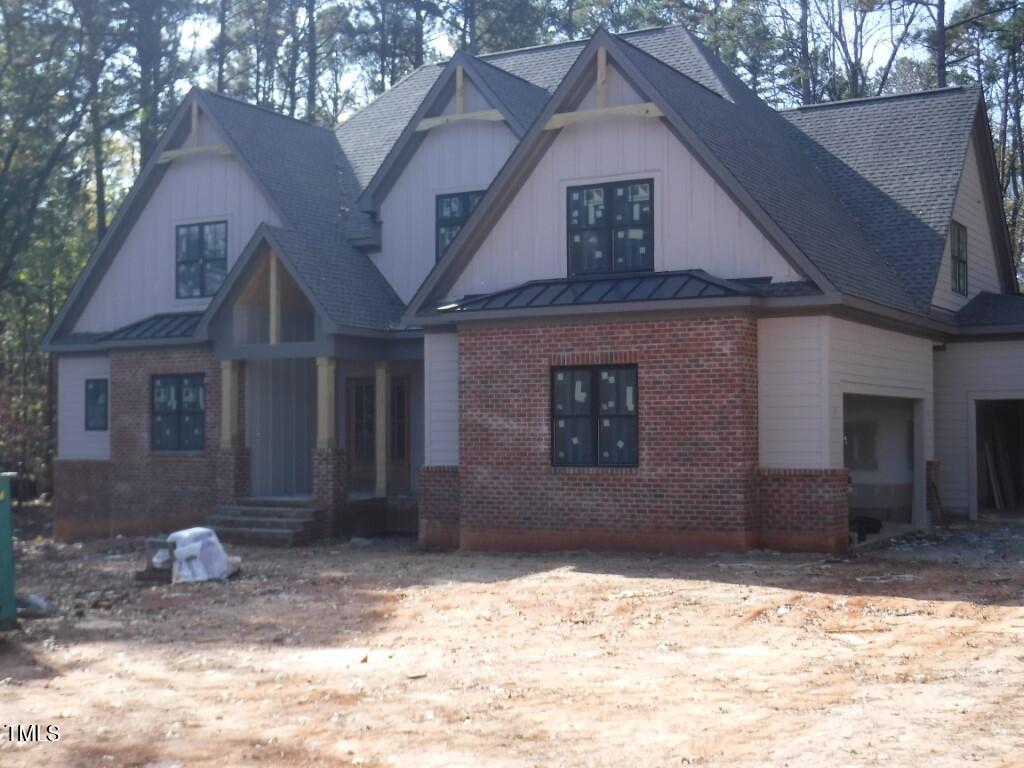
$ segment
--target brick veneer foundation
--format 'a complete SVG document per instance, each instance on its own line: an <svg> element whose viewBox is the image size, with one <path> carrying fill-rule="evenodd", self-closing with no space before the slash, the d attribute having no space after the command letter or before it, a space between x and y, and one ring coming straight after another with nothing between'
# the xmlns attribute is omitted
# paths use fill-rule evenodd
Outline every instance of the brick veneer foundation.
<svg viewBox="0 0 1024 768"><path fill-rule="evenodd" d="M327 538L352 536L353 522L348 512L348 452L341 448L318 448L313 451L312 483L314 504L325 510L324 533Z"/></svg>
<svg viewBox="0 0 1024 768"><path fill-rule="evenodd" d="M761 469L759 473L759 519L758 546L777 550L842 553L847 551L849 539L848 509L849 487L849 472L845 469Z"/></svg>
<svg viewBox="0 0 1024 768"><path fill-rule="evenodd" d="M419 473L419 511L418 540L421 547L428 548L450 549L459 547L459 468L455 466L423 466Z"/></svg>
<svg viewBox="0 0 1024 768"><path fill-rule="evenodd" d="M749 316L657 319L614 323L459 328L460 405L460 543L463 548L514 549L592 548L667 551L744 550L756 544L758 438L757 433L757 325ZM550 373L552 366L638 363L639 466L635 468L557 468L551 466Z"/></svg>
<svg viewBox="0 0 1024 768"><path fill-rule="evenodd" d="M110 352L110 432L111 456L105 480L99 468L82 466L93 462L63 461L55 462L55 531L60 538L84 538L119 534L137 534L171 531L203 523L215 508L219 491L218 475L220 468L220 364L215 358L210 344L193 346L114 351ZM205 448L194 452L154 452L151 447L151 378L158 374L203 374L205 378Z"/></svg>

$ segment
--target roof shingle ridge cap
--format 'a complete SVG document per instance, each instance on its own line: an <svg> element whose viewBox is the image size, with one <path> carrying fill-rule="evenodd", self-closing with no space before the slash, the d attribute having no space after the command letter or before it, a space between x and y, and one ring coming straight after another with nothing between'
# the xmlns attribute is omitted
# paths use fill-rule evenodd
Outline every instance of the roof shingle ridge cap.
<svg viewBox="0 0 1024 768"><path fill-rule="evenodd" d="M777 110L780 114L835 107L852 106L881 101L915 98L944 95L956 92L979 92L980 88L974 85L955 85L941 88L919 90L904 93L888 94L883 94L824 102L806 105L800 105Z"/></svg>
<svg viewBox="0 0 1024 768"><path fill-rule="evenodd" d="M202 97L214 97L232 103L265 113L306 127L320 129L333 133L333 128L327 126L319 123L312 123L308 121L281 113L270 107L264 105L254 104L239 98L220 93L197 86L193 88L204 96Z"/></svg>
<svg viewBox="0 0 1024 768"><path fill-rule="evenodd" d="M491 52L474 56L475 59L485 60L491 58L521 54L531 51L546 50L577 45L586 45L594 35L565 40ZM613 33L618 37L637 35L672 29L681 28L685 29L684 25L671 24L669 25L659 25L629 30L619 33Z"/></svg>

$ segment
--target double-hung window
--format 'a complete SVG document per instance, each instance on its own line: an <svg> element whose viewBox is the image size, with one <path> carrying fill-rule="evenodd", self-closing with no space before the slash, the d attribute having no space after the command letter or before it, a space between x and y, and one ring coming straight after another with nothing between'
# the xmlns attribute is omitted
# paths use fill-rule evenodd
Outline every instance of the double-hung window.
<svg viewBox="0 0 1024 768"><path fill-rule="evenodd" d="M436 259L439 260L453 241L473 211L483 195L483 191L473 191L452 194L438 195L436 199Z"/></svg>
<svg viewBox="0 0 1024 768"><path fill-rule="evenodd" d="M85 431L108 431L108 379L86 379L85 384Z"/></svg>
<svg viewBox="0 0 1024 768"><path fill-rule="evenodd" d="M223 283L227 272L227 222L220 221L177 226L176 231L176 297L180 299L212 297Z"/></svg>
<svg viewBox="0 0 1024 768"><path fill-rule="evenodd" d="M950 244L952 275L952 291L962 295L968 295L968 262L967 231L966 227L956 221L952 221L950 229Z"/></svg>
<svg viewBox="0 0 1024 768"><path fill-rule="evenodd" d="M203 374L187 375L159 375L152 378L152 448L156 451L203 451L205 439L205 388Z"/></svg>
<svg viewBox="0 0 1024 768"><path fill-rule="evenodd" d="M653 205L654 185L652 179L646 179L573 187L567 190L569 276L618 272L650 271L654 269L653 250Z"/></svg>
<svg viewBox="0 0 1024 768"><path fill-rule="evenodd" d="M552 464L558 466L636 466L638 462L638 407L637 368L633 366L592 366L588 367L557 367L552 370Z"/></svg>

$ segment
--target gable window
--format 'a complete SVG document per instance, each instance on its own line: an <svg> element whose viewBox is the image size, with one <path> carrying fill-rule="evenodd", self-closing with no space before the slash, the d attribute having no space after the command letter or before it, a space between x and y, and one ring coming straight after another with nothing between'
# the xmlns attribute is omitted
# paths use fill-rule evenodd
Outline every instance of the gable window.
<svg viewBox="0 0 1024 768"><path fill-rule="evenodd" d="M217 291L225 279L227 269L227 222L221 221L176 226L176 297L180 299L212 297Z"/></svg>
<svg viewBox="0 0 1024 768"><path fill-rule="evenodd" d="M950 231L950 243L952 274L952 291L962 295L968 295L968 265L967 242L967 228L956 221L952 221Z"/></svg>
<svg viewBox="0 0 1024 768"><path fill-rule="evenodd" d="M205 393L204 376L200 374L183 375L159 375L152 378L152 447L154 451L203 451L205 439Z"/></svg>
<svg viewBox="0 0 1024 768"><path fill-rule="evenodd" d="M558 367L552 369L552 464L556 466L636 466L638 462L638 398L636 366L592 366L588 367Z"/></svg>
<svg viewBox="0 0 1024 768"><path fill-rule="evenodd" d="M85 384L85 431L108 431L108 379L86 379Z"/></svg>
<svg viewBox="0 0 1024 768"><path fill-rule="evenodd" d="M653 271L653 179L647 179L574 187L567 189L569 276L618 272Z"/></svg>
<svg viewBox="0 0 1024 768"><path fill-rule="evenodd" d="M439 260L456 237L483 195L483 191L475 191L451 194L438 195L436 199L436 259Z"/></svg>

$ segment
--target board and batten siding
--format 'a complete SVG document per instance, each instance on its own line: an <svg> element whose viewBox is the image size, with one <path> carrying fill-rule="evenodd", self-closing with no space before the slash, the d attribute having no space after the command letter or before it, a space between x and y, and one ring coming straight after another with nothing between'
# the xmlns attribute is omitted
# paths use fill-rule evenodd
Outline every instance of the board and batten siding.
<svg viewBox="0 0 1024 768"><path fill-rule="evenodd" d="M760 466L767 468L798 469L817 469L829 467L827 424L829 390L828 383L828 317L802 317L759 319L758 324L758 366Z"/></svg>
<svg viewBox="0 0 1024 768"><path fill-rule="evenodd" d="M759 320L759 418L760 464L767 468L842 468L844 464L844 395L857 394L904 398L921 402L922 436L926 459L934 455L932 420L933 396L932 341L832 317L810 316Z"/></svg>
<svg viewBox="0 0 1024 768"><path fill-rule="evenodd" d="M306 495L312 493L312 453L316 435L316 364L314 360L297 358L282 360L250 360L246 362L245 395L246 442L251 452L251 482L253 496Z"/></svg>
<svg viewBox="0 0 1024 768"><path fill-rule="evenodd" d="M722 278L770 276L780 281L802 278L715 180L660 119L619 116L586 120L563 128L451 289L450 296L492 292L531 280L566 277L567 271L566 194L569 187L588 183L647 178L654 179L654 255L656 271L702 269ZM608 106L644 102L612 65L608 69ZM593 91L581 103L582 110L594 105Z"/></svg>
<svg viewBox="0 0 1024 768"><path fill-rule="evenodd" d="M425 430L426 444L425 465L432 466L459 465L459 366L457 333L445 333L425 333L424 341Z"/></svg>
<svg viewBox="0 0 1024 768"><path fill-rule="evenodd" d="M977 400L992 399L1024 399L1024 340L948 343L945 349L934 351L935 383L935 433L936 457L939 462L939 488L943 507L959 514L971 512L970 477L973 458L971 454L971 432L974 422L971 412Z"/></svg>
<svg viewBox="0 0 1024 768"><path fill-rule="evenodd" d="M140 213L75 325L74 332L109 331L158 313L200 311L206 308L210 298L181 300L176 298L175 245L175 226L208 221L227 221L229 270L261 222L280 224L279 217L253 178L235 157L205 154L174 160ZM204 117L200 117L200 136L203 143L223 142L216 128Z"/></svg>
<svg viewBox="0 0 1024 768"><path fill-rule="evenodd" d="M105 355L60 355L58 359L58 390L57 413L58 434L57 457L61 459L77 459L110 460L109 404L111 392L109 387L110 369L109 358ZM106 379L108 383L108 430L85 430L85 382L89 379Z"/></svg>
<svg viewBox="0 0 1024 768"><path fill-rule="evenodd" d="M382 202L379 214L382 225L381 251L372 256L374 263L404 302L408 302L436 262L436 196L443 194L487 189L517 143L514 133L505 122L477 121L461 121L431 129ZM465 111L481 111L493 108L467 79L465 86ZM442 113L449 114L455 110L453 98Z"/></svg>
<svg viewBox="0 0 1024 768"><path fill-rule="evenodd" d="M965 296L952 291L950 240L948 234L933 297L933 305L956 312L972 298L980 292L1002 293L997 269L994 238L985 204L976 138L972 137L970 141L952 218L967 228L968 269L968 294Z"/></svg>

